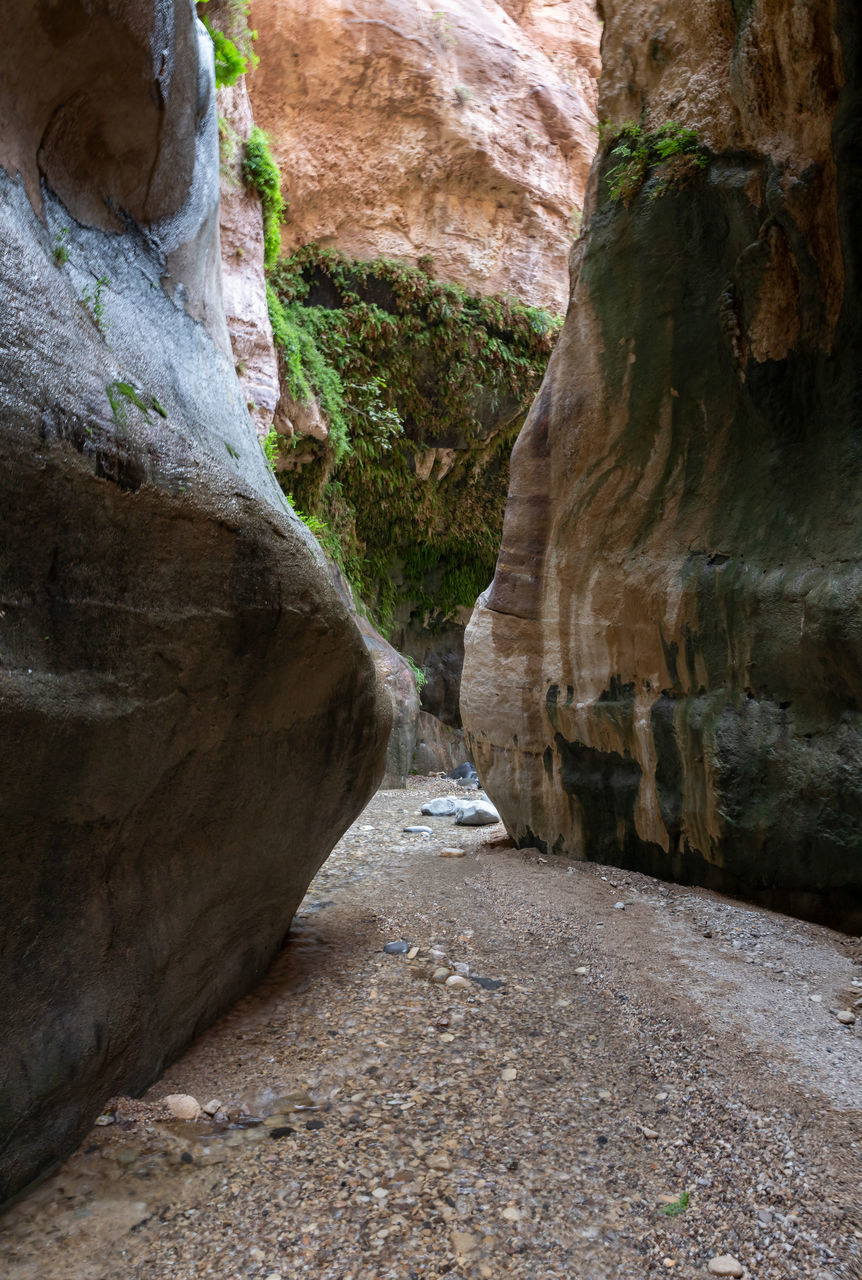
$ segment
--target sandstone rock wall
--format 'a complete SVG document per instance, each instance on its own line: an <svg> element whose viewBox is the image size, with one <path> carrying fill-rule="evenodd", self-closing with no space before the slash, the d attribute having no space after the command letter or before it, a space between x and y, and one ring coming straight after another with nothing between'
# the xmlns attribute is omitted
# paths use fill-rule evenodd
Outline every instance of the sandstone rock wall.
<svg viewBox="0 0 862 1280"><path fill-rule="evenodd" d="M0 352L0 502L5 526L0 555L0 889L5 911L0 971L0 1201L77 1143L109 1095L142 1089L191 1037L251 984L275 956L310 877L373 791L381 774L389 722L363 642L327 578L317 545L286 504L265 463L233 369L222 305L218 236L218 156L211 46L185 0L127 5L70 0L64 6L25 6L7 32L8 69L0 82L0 274L4 334Z"/></svg>
<svg viewBox="0 0 862 1280"><path fill-rule="evenodd" d="M260 196L249 189L243 179L244 146L255 124L244 76L234 86L222 88L218 93L219 114L222 118L220 204L220 230L224 307L236 370L250 414L260 436L266 435L272 425L280 394L278 365L267 307L262 214Z"/></svg>
<svg viewBox="0 0 862 1280"><path fill-rule="evenodd" d="M461 712L481 778L518 842L738 892L856 930L862 927L862 561L859 219L861 210L862 26L857 7L841 0L789 6L770 0L722 5L605 0L600 114L619 125L643 112L647 130L673 119L696 129L710 150L706 167L667 184L670 171L654 170L628 207L609 198L606 161L591 172L587 230L572 256L573 303L543 386L514 451L505 529L496 575L468 630Z"/></svg>
<svg viewBox="0 0 862 1280"><path fill-rule="evenodd" d="M249 82L257 122L271 135L290 204L283 240L287 249L312 241L364 258L386 255L412 260L431 254L436 274L480 292L512 292L527 302L563 310L568 294L564 266L595 145L595 81L599 22L588 0L551 5L535 0L449 0L442 6L420 0L328 0L311 6L300 0L252 0L251 22L259 32L260 65Z"/></svg>
<svg viewBox="0 0 862 1280"><path fill-rule="evenodd" d="M379 785L386 789L401 789L406 787L406 780L413 767L413 758L418 736L419 696L416 680L407 661L376 629L369 620L358 611L349 582L336 564L330 561L328 566L331 579L340 598L352 615L374 664L381 698L390 705L392 726L387 747L385 771Z"/></svg>

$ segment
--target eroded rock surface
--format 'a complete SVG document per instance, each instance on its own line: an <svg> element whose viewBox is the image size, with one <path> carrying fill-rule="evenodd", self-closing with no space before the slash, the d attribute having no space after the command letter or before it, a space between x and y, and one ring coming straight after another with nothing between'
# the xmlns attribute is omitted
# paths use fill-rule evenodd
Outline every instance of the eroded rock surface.
<svg viewBox="0 0 862 1280"><path fill-rule="evenodd" d="M491 0L452 0L443 7L400 0L362 0L348 6L337 0L311 5L299 0L252 0L251 22L258 29L260 62L250 84L256 119L271 135L290 204L283 242L290 248L313 241L364 259L384 254L414 261L430 253L437 275L481 292L513 292L525 301L563 310L568 294L563 266L583 201L584 186L595 147L595 83L599 24L591 4L579 0L551 6L534 0L498 4Z"/></svg>
<svg viewBox="0 0 862 1280"><path fill-rule="evenodd" d="M385 771L379 786L390 789L404 788L413 767L413 759L418 737L418 718L420 714L420 700L415 676L407 660L377 630L365 615L357 609L350 584L336 564L329 560L328 565L330 577L341 600L351 614L374 664L381 698L391 709L391 729L387 745Z"/></svg>
<svg viewBox="0 0 862 1280"><path fill-rule="evenodd" d="M495 578L469 628L461 705L468 739L484 785L519 843L711 885L858 929L862 926L862 642L858 418L862 378L859 350L860 85L860 17L848 2L785 6L769 0L731 6L606 0L600 116L620 125L645 107L644 127L652 131L671 118L696 129L709 152L702 170L655 169L628 206L610 199L605 164L592 170L588 230L573 254L573 304L542 389L515 449L503 542Z"/></svg>
<svg viewBox="0 0 862 1280"><path fill-rule="evenodd" d="M218 95L219 112L223 122L221 177L220 226L224 306L237 375L244 392L247 406L260 436L265 435L271 427L280 396L279 371L267 307L261 198L243 180L244 145L253 129L254 121L245 81L243 76L235 86L222 88Z"/></svg>
<svg viewBox="0 0 862 1280"><path fill-rule="evenodd" d="M362 640L327 579L317 545L286 505L266 465L234 374L221 300L218 243L218 156L211 46L185 0L126 8L72 2L26 9L12 26L9 70L0 87L0 259L4 320L0 365L0 503L5 517L0 567L0 709L3 781L0 885L4 906L0 1022L0 1201L75 1145L112 1092L141 1090L193 1035L246 989L275 956L305 886L380 779L389 723Z"/></svg>

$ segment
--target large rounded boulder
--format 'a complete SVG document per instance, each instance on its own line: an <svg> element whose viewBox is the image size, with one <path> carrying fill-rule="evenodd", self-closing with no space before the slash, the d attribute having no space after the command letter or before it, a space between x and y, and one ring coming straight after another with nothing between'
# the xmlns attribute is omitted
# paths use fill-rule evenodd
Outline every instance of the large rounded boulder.
<svg viewBox="0 0 862 1280"><path fill-rule="evenodd" d="M309 880L373 792L382 774L390 717L359 631L333 589L317 546L283 499L261 451L234 373L221 302L218 244L218 153L211 45L186 0L125 5L28 5L11 26L0 99L0 277L4 311L0 361L0 752L0 890L4 906L0 975L0 1200L25 1184L78 1141L110 1094L143 1089L192 1036L250 986L275 956Z"/></svg>

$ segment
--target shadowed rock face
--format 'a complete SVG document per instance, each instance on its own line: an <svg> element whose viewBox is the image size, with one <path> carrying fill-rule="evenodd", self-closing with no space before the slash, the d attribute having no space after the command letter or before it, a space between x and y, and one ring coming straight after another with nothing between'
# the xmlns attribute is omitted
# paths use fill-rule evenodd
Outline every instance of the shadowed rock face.
<svg viewBox="0 0 862 1280"><path fill-rule="evenodd" d="M862 928L862 503L859 221L862 208L860 17L849 2L787 7L767 0L718 7L702 22L703 6L607 0L599 115L623 123L643 99L651 130L670 117L696 128L711 151L708 167L689 184L658 195L656 172L627 208L610 200L599 163L592 172L588 230L573 254L573 299L564 331L513 457L506 521L496 575L468 630L461 711L477 767L510 832L520 843L721 888L857 930Z"/></svg>
<svg viewBox="0 0 862 1280"><path fill-rule="evenodd" d="M198 33L190 4L28 5L9 32L14 44L0 91L0 286L4 309L0 365L0 744L0 892L5 907L0 968L0 1201L78 1142L110 1094L140 1091L185 1043L253 982L275 955L308 881L374 790L381 774L389 723L361 637L330 584L314 541L289 510L267 469L228 355L218 271L218 159L210 48L198 62Z"/></svg>

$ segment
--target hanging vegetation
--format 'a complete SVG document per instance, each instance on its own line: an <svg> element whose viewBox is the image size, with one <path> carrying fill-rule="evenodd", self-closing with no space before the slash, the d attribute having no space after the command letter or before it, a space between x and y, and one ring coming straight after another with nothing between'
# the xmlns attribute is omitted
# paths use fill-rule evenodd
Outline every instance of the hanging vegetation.
<svg viewBox="0 0 862 1280"><path fill-rule="evenodd" d="M216 88L232 87L241 76L258 64L258 59L253 50L253 44L257 37L257 32L249 28L249 0L196 0L196 10L213 43L214 51Z"/></svg>
<svg viewBox="0 0 862 1280"><path fill-rule="evenodd" d="M281 192L281 179L279 170L271 151L268 136L255 124L245 144L242 171L244 181L259 194L262 204L264 239L264 264L267 269L274 266L278 258L281 245L281 226L285 205Z"/></svg>
<svg viewBox="0 0 862 1280"><path fill-rule="evenodd" d="M442 620L461 606L470 606L491 578L500 541L508 478L508 455L543 373L561 321L511 298L476 296L432 277L430 259L419 269L389 260L355 261L331 251L308 245L278 264L270 276L270 312L290 394L299 403L316 397L331 426L326 444L298 436L283 445L282 482L301 508L326 531L323 539L384 631L390 625L399 600L409 602L413 612Z"/></svg>

